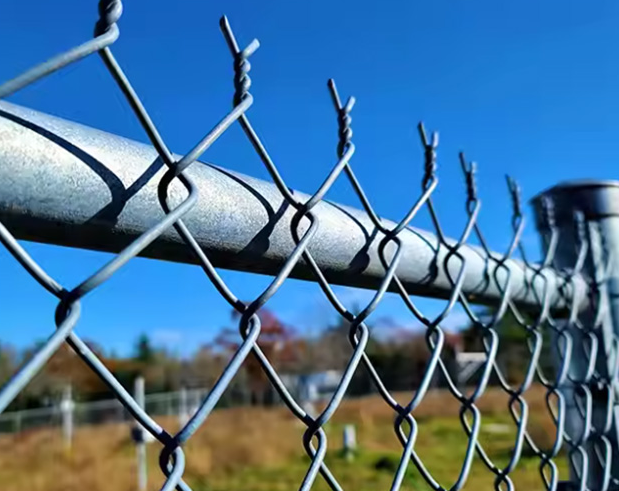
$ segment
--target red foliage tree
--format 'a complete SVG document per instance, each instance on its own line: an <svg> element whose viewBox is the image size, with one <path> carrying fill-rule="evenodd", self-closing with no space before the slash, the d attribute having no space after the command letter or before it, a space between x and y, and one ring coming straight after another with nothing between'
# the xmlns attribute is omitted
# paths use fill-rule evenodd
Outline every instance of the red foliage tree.
<svg viewBox="0 0 619 491"><path fill-rule="evenodd" d="M263 308L258 314L261 324L261 328L258 340L259 347L274 367L282 371L297 371L303 344L297 337L293 328L280 321L275 314ZM269 403L273 394L266 374L256 357L251 355L243 362L252 402L257 403ZM225 328L215 339L213 344L218 349L222 349L230 354L236 352L242 344L242 339L237 329ZM232 315L233 319L239 319L240 315L235 310Z"/></svg>

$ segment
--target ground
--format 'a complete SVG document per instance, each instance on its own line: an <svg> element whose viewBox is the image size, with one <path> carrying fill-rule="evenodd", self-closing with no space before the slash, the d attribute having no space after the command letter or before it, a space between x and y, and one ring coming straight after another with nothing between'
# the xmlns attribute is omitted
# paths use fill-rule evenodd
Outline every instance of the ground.
<svg viewBox="0 0 619 491"><path fill-rule="evenodd" d="M282 408L235 408L215 411L186 447L186 479L195 491L219 491L241 489L245 491L297 490L310 463L302 448L303 426ZM130 439L128 425L111 424L78 428L71 451L63 446L58 427L0 437L0 479L3 491L81 491L136 490L135 448ZM334 474L345 490L372 490L389 489L402 451L393 430L393 414L379 397L371 397L345 401L326 428L329 441L327 461ZM427 468L444 487L449 489L459 474L467 440L457 416L459 405L447 392L433 391L415 413L419 426L416 449ZM492 388L480 399L479 407L483 415L480 441L490 458L500 467L507 465L515 436L515 427L507 411L508 398L501 392ZM543 448L551 445L555 429L547 413L541 387L534 387L529 394L530 421L528 425L532 436ZM511 474L516 489L543 489L539 468L539 459L525 448L518 466ZM494 490L494 476L476 455L465 490ZM342 431L345 424L356 425L359 451L350 462L342 454ZM149 468L149 490L159 489L163 480L157 466L158 444L152 442L148 446ZM401 490L430 490L415 467L410 464ZM556 460L561 478L566 478L565 456L560 455ZM327 486L319 476L313 489L326 490ZM175 427L176 420L163 418L160 423L167 427Z"/></svg>

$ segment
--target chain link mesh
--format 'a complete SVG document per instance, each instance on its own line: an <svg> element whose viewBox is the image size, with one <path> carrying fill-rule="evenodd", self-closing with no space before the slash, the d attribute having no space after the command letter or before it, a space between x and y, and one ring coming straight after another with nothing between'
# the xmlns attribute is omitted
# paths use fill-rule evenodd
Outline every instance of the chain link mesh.
<svg viewBox="0 0 619 491"><path fill-rule="evenodd" d="M611 258L603 243L603 265L590 277L588 295L593 312L581 313L574 283L591 257L588 225L580 212L574 216L574 264L556 265L555 256L559 236L550 199L543 202L543 233L547 248L541 264L529 263L521 238L525 227L518 184L508 176L507 183L513 204L511 241L505 253L491 252L477 221L481 205L475 180L476 166L460 155L466 186L467 221L457 242L445 237L431 196L438 186L437 165L438 134L428 136L422 123L418 127L424 160L420 195L403 218L393 226L386 226L373 208L351 166L355 151L351 116L355 98L343 102L332 79L328 84L338 123L337 161L320 187L307 199L300 201L290 189L250 122L248 111L253 103L249 59L260 45L256 39L241 49L225 16L220 26L233 59L234 89L232 109L182 158L175 159L111 50L119 35L118 21L123 10L120 0L101 0L94 38L36 67L0 86L0 98L6 97L41 78L87 56L98 52L168 170L158 183L159 201L166 216L103 266L72 289L65 288L45 272L1 223L0 239L8 251L41 286L59 300L55 316L56 330L39 350L0 391L1 413L63 343L68 343L90 368L100 377L131 415L161 443L160 465L164 480L161 490L190 490L183 480L185 461L183 446L206 421L246 357L254 355L288 409L305 427L302 444L309 458L309 467L298 489L309 490L320 475L333 490L343 489L325 462L327 439L324 428L340 405L356 370L366 369L379 395L394 413L394 431L403 449L390 489L400 489L408 467L414 465L432 490L463 489L476 455L494 476L496 490L515 490L510 474L518 466L525 446L537 456L542 487L551 491L560 485L556 462L560 450L566 449L571 470L570 487L581 490L619 489L618 479L610 473L615 446L611 437L619 345L616 335L611 340L608 367L597 364L601 324L609 308L603 291ZM242 342L195 413L176 434L169 433L144 411L74 330L80 318L80 300L97 289L169 228L174 227L222 297L240 314L238 329ZM251 302L241 302L225 283L183 221L198 199L199 191L185 171L234 123L239 123L287 204L296 210L291 230L296 246L268 287ZM350 358L334 393L318 415L309 415L286 387L272 364L260 347L260 309L273 297L300 259L309 265L320 288L337 313L349 324ZM378 250L385 273L372 299L355 314L338 298L308 248L321 223L313 211L342 173L350 183L375 228L383 235ZM366 351L371 332L366 322L393 285L407 308L425 326L425 342L430 353L421 382L409 401L399 402L384 384ZM427 395L435 372L445 378L449 392L460 408L459 415L467 448L455 482L439 482L426 467L415 443L419 428L414 412ZM438 315L429 318L414 303L396 272L403 251L400 236L423 207L429 211L439 245L449 251L437 268L442 268L451 283L451 294ZM441 358L446 338L442 323L458 303L474 325L486 356L476 385L466 392L459 389ZM497 377L516 429L509 460L504 466L494 462L484 450L479 438L482 416L476 404L485 391L492 375ZM461 289L467 270L466 257L459 252L472 235L481 246L486 266L484 282L496 284L502 295L489 319L479 315ZM509 382L497 359L500 341L496 327L506 315L513 316L523 333L529 354L522 380L517 385ZM548 448L540 448L528 432L529 410L525 395L536 379L545 387L547 410L555 425L554 443ZM528 287L536 292L536 312L523 312L512 300L512 278L506 261L519 253ZM570 309L567 318L553 318L546 274L552 269L559 270L563 281L560 292ZM545 374L540 362L545 341L560 361L553 375ZM188 196L174 207L168 200L168 188L175 179L185 187ZM599 467L604 478L597 489L590 487L589 474Z"/></svg>

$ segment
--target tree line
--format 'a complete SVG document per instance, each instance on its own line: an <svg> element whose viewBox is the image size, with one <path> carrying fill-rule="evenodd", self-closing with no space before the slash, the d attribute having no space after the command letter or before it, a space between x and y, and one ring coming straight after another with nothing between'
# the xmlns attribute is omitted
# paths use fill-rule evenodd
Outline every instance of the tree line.
<svg viewBox="0 0 619 491"><path fill-rule="evenodd" d="M213 386L231 356L243 342L237 328L223 328L214 340L199 347L191 357L177 357L163 347L154 345L146 332L139 336L130 355L122 356L107 353L94 343L87 343L119 381L131 392L136 376L145 377L147 392L175 391L181 388L207 388ZM302 335L271 312L263 309L260 314L262 326L259 341L260 348L280 374L300 375L332 370L344 370L352 354L349 338L350 325L344 318L326 327L313 336ZM425 330L393 329L389 333L370 337L366 352L386 387L391 391L410 391L418 387L424 376L431 352ZM83 363L68 345L63 345L13 402L9 410L43 406L55 403L65 386L71 384L76 400L88 401L111 397L103 381ZM523 378L531 352L532 335L508 314L495 326L501 340L497 361L509 382L516 383ZM255 356L250 354L226 391L225 400L256 404L272 404L278 399L265 373ZM454 332L446 332L441 358L450 376L455 380L457 373L456 353L460 351L484 351L483 330L471 323ZM38 346L19 352L5 344L0 344L0 379L4 384L34 352ZM348 395L370 394L374 389L368 371L361 365L354 374ZM552 363L548 336L544 336L540 360L546 373L552 373ZM435 387L445 386L446 381L438 369L430 381ZM494 313L487 309L479 314L486 320ZM498 383L494 376L490 383Z"/></svg>

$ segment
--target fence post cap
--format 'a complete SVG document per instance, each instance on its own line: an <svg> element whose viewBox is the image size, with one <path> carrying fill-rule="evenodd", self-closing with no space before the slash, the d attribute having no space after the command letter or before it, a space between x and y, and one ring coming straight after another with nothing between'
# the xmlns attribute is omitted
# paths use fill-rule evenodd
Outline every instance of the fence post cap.
<svg viewBox="0 0 619 491"><path fill-rule="evenodd" d="M571 224L573 220L573 211L578 210L583 213L586 220L598 220L602 218L613 216L619 216L619 181L613 180L582 179L566 181L547 189L532 198L530 202L535 212L537 229L544 226L541 220L543 216L542 209L542 202L544 197L550 197L554 204L555 217L558 225Z"/></svg>

